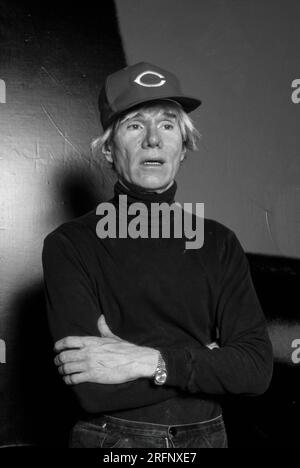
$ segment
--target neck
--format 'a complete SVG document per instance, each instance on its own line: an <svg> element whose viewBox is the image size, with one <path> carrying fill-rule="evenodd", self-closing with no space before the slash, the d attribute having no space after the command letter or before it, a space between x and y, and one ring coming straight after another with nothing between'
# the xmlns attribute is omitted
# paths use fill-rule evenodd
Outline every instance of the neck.
<svg viewBox="0 0 300 468"><path fill-rule="evenodd" d="M164 190L154 191L149 191L140 187L136 185L123 180L118 180L114 188L114 196L113 200L118 203L120 195L127 195L127 200L128 204L135 202L141 202L147 205L151 205L151 203L164 203L173 204L177 187L176 181L172 181Z"/></svg>
<svg viewBox="0 0 300 468"><path fill-rule="evenodd" d="M144 193L152 193L159 194L164 192L170 188L173 185L174 181L173 179L166 187L165 187L161 189L147 189L119 178L118 180L126 189L133 190L137 192Z"/></svg>

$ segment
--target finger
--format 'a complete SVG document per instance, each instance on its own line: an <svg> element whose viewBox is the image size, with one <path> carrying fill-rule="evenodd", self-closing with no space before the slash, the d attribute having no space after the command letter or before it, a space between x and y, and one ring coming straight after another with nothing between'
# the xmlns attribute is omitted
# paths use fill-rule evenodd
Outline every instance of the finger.
<svg viewBox="0 0 300 468"><path fill-rule="evenodd" d="M67 375L72 374L77 372L81 372L85 371L86 367L86 364L83 362L73 362L69 363L63 364L57 368L60 375Z"/></svg>
<svg viewBox="0 0 300 468"><path fill-rule="evenodd" d="M104 315L102 313L99 318L97 323L98 327L99 330L102 337L112 337L117 339L121 339L119 337L113 334L106 322Z"/></svg>
<svg viewBox="0 0 300 468"><path fill-rule="evenodd" d="M54 361L55 365L59 366L68 362L71 362L78 361L82 360L82 350L67 350L59 353L54 359Z"/></svg>
<svg viewBox="0 0 300 468"><path fill-rule="evenodd" d="M54 352L59 352L65 349L76 348L82 348L86 345L93 341L91 337L87 337L73 336L69 336L63 338L55 343L54 348Z"/></svg>
<svg viewBox="0 0 300 468"><path fill-rule="evenodd" d="M63 378L64 382L68 385L74 385L85 382L89 382L89 374L85 372L80 372L82 373L76 373L69 375L63 376Z"/></svg>

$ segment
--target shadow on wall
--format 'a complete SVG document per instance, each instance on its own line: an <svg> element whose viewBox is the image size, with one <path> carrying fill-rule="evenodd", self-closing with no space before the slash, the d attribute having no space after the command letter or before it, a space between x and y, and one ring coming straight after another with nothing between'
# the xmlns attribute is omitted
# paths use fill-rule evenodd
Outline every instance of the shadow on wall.
<svg viewBox="0 0 300 468"><path fill-rule="evenodd" d="M15 390L15 395L10 394L10 398L20 410L14 421L3 421L6 426L7 436L16 443L48 447L63 446L67 444L68 429L72 421L72 414L76 414L73 400L59 376L53 362L53 344L48 331L43 283L40 282L25 290L20 291L16 294L13 306L15 313L14 323L11 324L17 332L15 338L18 344L14 349L14 355L10 357L15 369L11 376L10 388ZM16 435L16 428L19 432Z"/></svg>
<svg viewBox="0 0 300 468"><path fill-rule="evenodd" d="M81 159L76 158L76 154L71 164L59 167L53 175L54 184L57 188L55 190L54 196L57 200L57 204L62 206L62 219L69 220L78 217L88 212L97 206L101 202L109 200L113 195L113 189L116 178L115 174L103 160L103 155L95 154L90 160L87 156Z"/></svg>

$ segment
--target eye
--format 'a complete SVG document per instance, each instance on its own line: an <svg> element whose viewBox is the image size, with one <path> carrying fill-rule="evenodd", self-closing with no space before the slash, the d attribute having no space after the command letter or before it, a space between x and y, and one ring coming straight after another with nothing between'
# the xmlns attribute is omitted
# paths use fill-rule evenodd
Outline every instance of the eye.
<svg viewBox="0 0 300 468"><path fill-rule="evenodd" d="M174 124L174 123L167 121L168 122L163 122L161 125L162 128L166 130L173 130L175 125Z"/></svg>
<svg viewBox="0 0 300 468"><path fill-rule="evenodd" d="M141 128L141 124L137 123L130 123L127 125L127 129L132 130L137 130Z"/></svg>

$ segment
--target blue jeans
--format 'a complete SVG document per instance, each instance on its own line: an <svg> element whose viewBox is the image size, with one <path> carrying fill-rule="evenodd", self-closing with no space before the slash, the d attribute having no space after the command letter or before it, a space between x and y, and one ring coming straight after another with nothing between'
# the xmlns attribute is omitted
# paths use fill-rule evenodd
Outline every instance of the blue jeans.
<svg viewBox="0 0 300 468"><path fill-rule="evenodd" d="M70 438L70 448L227 448L227 437L222 415L211 420L197 423L171 426L158 424L131 421L104 415L95 420L89 421L78 421L71 431Z"/></svg>

